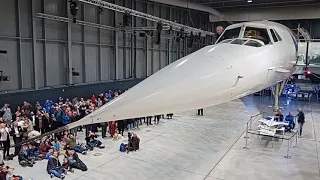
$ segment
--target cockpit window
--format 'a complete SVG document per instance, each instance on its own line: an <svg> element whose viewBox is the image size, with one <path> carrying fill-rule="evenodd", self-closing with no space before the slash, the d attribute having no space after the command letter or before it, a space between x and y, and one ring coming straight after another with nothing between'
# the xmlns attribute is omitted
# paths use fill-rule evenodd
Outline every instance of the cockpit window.
<svg viewBox="0 0 320 180"><path fill-rule="evenodd" d="M278 42L278 39L273 29L270 29L271 34L274 42Z"/></svg>
<svg viewBox="0 0 320 180"><path fill-rule="evenodd" d="M231 39L238 38L241 30L241 27L236 27L238 28L230 29L225 30L221 37L219 39L217 43L221 42L222 41L227 39Z"/></svg>
<svg viewBox="0 0 320 180"><path fill-rule="evenodd" d="M281 37L275 29L274 31L279 41L282 41L282 38Z"/></svg>
<svg viewBox="0 0 320 180"><path fill-rule="evenodd" d="M233 40L230 44L236 44L241 45L248 40L246 39L237 39Z"/></svg>
<svg viewBox="0 0 320 180"><path fill-rule="evenodd" d="M228 39L221 41L221 43L228 43L232 41L234 39Z"/></svg>
<svg viewBox="0 0 320 180"><path fill-rule="evenodd" d="M270 43L270 39L267 29L261 28L250 27L246 27L245 30L244 34L244 38L251 38L263 41L265 44L269 44Z"/></svg>
<svg viewBox="0 0 320 180"><path fill-rule="evenodd" d="M262 44L258 42L253 40L250 40L243 45L245 45L255 47L261 47L262 45Z"/></svg>

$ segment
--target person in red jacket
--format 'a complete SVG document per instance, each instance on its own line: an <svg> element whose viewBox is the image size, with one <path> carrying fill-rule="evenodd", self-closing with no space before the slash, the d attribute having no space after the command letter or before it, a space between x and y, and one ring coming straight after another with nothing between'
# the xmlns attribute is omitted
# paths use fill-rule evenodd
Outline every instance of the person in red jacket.
<svg viewBox="0 0 320 180"><path fill-rule="evenodd" d="M109 132L111 136L112 138L113 136L116 132L116 125L115 121L111 121L113 122L109 122Z"/></svg>
<svg viewBox="0 0 320 180"><path fill-rule="evenodd" d="M52 148L51 141L50 143L49 139L46 139L39 147L39 153L43 155L41 156L44 156L45 157L49 152Z"/></svg>

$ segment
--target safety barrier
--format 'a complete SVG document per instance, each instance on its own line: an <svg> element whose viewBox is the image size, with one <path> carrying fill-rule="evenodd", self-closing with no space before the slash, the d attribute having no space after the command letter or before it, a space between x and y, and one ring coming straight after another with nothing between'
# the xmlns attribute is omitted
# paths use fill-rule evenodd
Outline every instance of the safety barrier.
<svg viewBox="0 0 320 180"><path fill-rule="evenodd" d="M290 153L290 143L295 136L296 140L295 138L295 146L294 144L293 148L298 148L298 132L297 128L294 129L294 133L289 135L290 136L285 137L284 134L282 136L274 136L262 134L258 131L258 127L259 122L257 120L263 119L264 118L266 114L265 112L262 112L258 114L250 117L249 121L247 123L245 134L244 138L246 139L245 142L245 147L242 148L245 149L249 149L248 146L248 141L249 137L248 134L256 135L266 137L271 137L272 139L272 147L273 145L274 138L277 138L283 141L284 140L288 140L287 153L284 157L288 159L290 159L292 158L289 153ZM256 126L257 128L252 128L252 125ZM295 125L297 120L295 116Z"/></svg>

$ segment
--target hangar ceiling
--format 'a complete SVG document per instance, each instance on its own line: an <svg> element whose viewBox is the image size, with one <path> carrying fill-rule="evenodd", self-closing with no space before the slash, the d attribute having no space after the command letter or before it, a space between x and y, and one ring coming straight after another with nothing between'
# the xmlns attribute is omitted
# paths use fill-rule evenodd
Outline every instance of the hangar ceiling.
<svg viewBox="0 0 320 180"><path fill-rule="evenodd" d="M205 5L210 6L215 9L223 11L224 10L236 9L243 8L258 8L273 7L292 6L309 5L320 4L320 0L189 0L189 2L193 2Z"/></svg>

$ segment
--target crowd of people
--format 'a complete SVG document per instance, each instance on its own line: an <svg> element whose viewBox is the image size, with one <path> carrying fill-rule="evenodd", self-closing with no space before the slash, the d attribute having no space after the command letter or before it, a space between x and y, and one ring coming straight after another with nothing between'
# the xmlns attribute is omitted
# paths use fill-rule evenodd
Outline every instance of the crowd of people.
<svg viewBox="0 0 320 180"><path fill-rule="evenodd" d="M73 168L87 171L87 166L79 158L78 153L85 155L95 148L104 148L103 143L98 138L98 128L102 128L101 138L107 137L107 133L114 138L123 137L125 129L129 131L137 128L144 123L148 125L153 125L152 118L154 118L154 123L159 124L159 120L165 115L157 115L117 121L106 123L92 124L84 126L80 126L75 129L62 132L53 133L38 140L33 141L29 143L23 143L28 139L35 137L40 137L41 134L49 132L73 122L77 121L120 95L123 92L120 90L113 93L110 89L107 93L96 96L94 95L87 100L75 98L72 99L59 97L57 101L48 100L42 105L37 101L34 107L26 101L14 111L10 108L9 104L5 104L0 110L0 145L3 150L3 159L1 160L3 168L3 176L0 175L0 180L4 177L9 177L21 179L21 176L16 176L10 171L10 167L4 167L3 161L7 161L12 160L17 155L19 163L22 167L32 167L38 161L48 159L47 170L51 177L53 176L64 179L66 172L73 172ZM131 134L133 138L129 137L129 142L127 148L131 150L135 150L139 149L139 144L140 140L135 133ZM76 141L75 136L77 132L81 132L85 129L86 143L82 144ZM14 154L9 154L11 139L14 141ZM62 153L65 154L62 164L60 162L58 156ZM172 118L173 114L167 114L168 119Z"/></svg>

